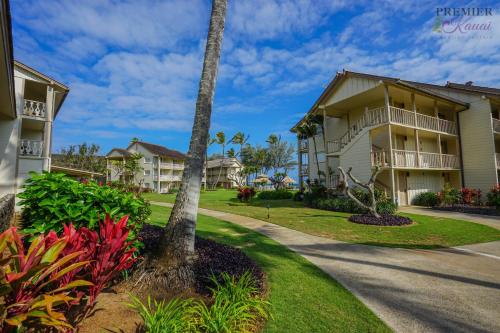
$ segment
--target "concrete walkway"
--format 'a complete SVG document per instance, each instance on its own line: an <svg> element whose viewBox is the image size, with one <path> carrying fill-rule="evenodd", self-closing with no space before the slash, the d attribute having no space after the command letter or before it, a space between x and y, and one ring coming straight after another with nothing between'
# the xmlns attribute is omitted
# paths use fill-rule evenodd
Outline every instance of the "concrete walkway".
<svg viewBox="0 0 500 333"><path fill-rule="evenodd" d="M483 224L500 230L500 216L490 216L475 214L456 212L441 211L426 207L412 206L403 206L398 209L399 212L405 213L425 215L429 216L449 218L462 220Z"/></svg>
<svg viewBox="0 0 500 333"><path fill-rule="evenodd" d="M346 243L303 233L259 220L228 213L203 209L199 209L199 213L240 225L265 235L288 247L313 263L342 284L354 294L376 314L397 332L500 332L500 242L496 242L438 250L415 250L388 248ZM152 204L170 207L170 204L152 202Z"/></svg>

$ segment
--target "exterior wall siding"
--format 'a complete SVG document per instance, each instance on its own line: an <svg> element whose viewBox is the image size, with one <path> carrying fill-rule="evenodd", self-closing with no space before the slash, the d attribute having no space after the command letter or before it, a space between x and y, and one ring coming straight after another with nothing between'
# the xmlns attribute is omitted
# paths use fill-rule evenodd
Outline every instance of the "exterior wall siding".
<svg viewBox="0 0 500 333"><path fill-rule="evenodd" d="M372 79L364 78L351 77L343 82L338 88L333 96L330 97L325 104L327 105L335 103L353 96L368 90L374 88L378 85L378 81Z"/></svg>
<svg viewBox="0 0 500 333"><path fill-rule="evenodd" d="M368 130L367 132L362 133L358 140L351 145L340 157L340 164L346 172L352 166L352 174L358 179L364 182L368 181L371 176L371 149L370 136Z"/></svg>

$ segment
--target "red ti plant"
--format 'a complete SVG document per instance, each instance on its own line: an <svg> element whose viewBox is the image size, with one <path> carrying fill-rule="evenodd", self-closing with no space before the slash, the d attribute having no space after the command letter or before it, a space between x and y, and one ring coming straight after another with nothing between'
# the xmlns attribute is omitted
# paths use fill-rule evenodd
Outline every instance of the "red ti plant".
<svg viewBox="0 0 500 333"><path fill-rule="evenodd" d="M90 289L89 303L90 308L93 305L98 294L121 272L130 268L137 259L133 256L136 249L131 247L132 243L127 241L129 231L127 228L128 216L124 216L116 223L111 219L109 215L106 215L105 220L100 223L99 234L99 241L92 261L89 266L90 272L90 280L94 284Z"/></svg>
<svg viewBox="0 0 500 333"><path fill-rule="evenodd" d="M67 237L57 238L40 235L34 240L26 252L21 238L18 234L16 228L13 227L0 234L0 297L4 298L0 308L0 328L2 332L9 332L21 327L25 328L36 327L51 327L59 330L72 329L63 312L69 302L77 301L78 297L69 295L76 292L76 288L92 286L90 282L83 280L61 281L63 276L87 265L90 261L78 261L77 259L83 252L78 251L62 256L62 252L68 244Z"/></svg>

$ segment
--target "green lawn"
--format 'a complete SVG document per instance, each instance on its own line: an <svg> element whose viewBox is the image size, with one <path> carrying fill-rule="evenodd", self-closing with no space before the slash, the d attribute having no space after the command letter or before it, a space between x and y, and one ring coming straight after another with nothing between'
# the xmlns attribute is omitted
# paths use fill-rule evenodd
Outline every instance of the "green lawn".
<svg viewBox="0 0 500 333"><path fill-rule="evenodd" d="M198 219L197 234L203 237L213 239L218 242L240 247L245 253L256 261L267 273L274 319L268 322L264 331L270 333L286 333L341 332L392 332L389 328L352 294L318 268L303 258L272 240L262 235L239 226L213 218L200 215ZM152 206L153 212L151 222L160 225L164 224L170 213L170 209L158 206Z"/></svg>
<svg viewBox="0 0 500 333"><path fill-rule="evenodd" d="M250 204L239 203L236 199L236 192L227 190L203 192L200 199L200 207L252 217L311 234L349 242L368 244L381 246L415 248L427 248L446 247L500 240L500 231L484 225L459 220L406 214L416 222L410 226L396 227L380 227L357 224L349 222L346 218L351 214L327 211L303 207L302 203L289 200L272 200L266 201L254 199ZM174 202L176 195L151 193L144 196L151 201ZM267 218L268 211L267 206L269 206L270 218Z"/></svg>

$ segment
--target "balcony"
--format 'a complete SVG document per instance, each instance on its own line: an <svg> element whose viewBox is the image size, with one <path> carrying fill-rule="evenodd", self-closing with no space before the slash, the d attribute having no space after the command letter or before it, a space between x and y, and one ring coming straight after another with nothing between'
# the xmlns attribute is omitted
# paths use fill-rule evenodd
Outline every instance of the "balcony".
<svg viewBox="0 0 500 333"><path fill-rule="evenodd" d="M163 169L179 170L183 170L184 169L184 165L183 164L169 163L160 163L160 168Z"/></svg>
<svg viewBox="0 0 500 333"><path fill-rule="evenodd" d="M458 134L455 122L442 119L414 112L400 108L390 106L388 112L386 106L368 110L353 124L349 128L346 133L337 140L327 142L327 149L328 153L334 153L339 152L354 138L365 128L378 125L387 124L394 124L430 131L452 135Z"/></svg>
<svg viewBox="0 0 500 333"><path fill-rule="evenodd" d="M437 153L421 152L402 150L392 149L393 167L400 168L423 169L459 169L459 161L458 156L449 154L441 154ZM371 154L372 166L389 167L391 166L389 157L387 151L373 151Z"/></svg>
<svg viewBox="0 0 500 333"><path fill-rule="evenodd" d="M19 147L19 154L22 156L40 157L42 156L43 146L43 141L37 140L33 140L21 139L21 141Z"/></svg>
<svg viewBox="0 0 500 333"><path fill-rule="evenodd" d="M180 175L160 175L159 180L162 181L180 181L182 180L182 176Z"/></svg>
<svg viewBox="0 0 500 333"><path fill-rule="evenodd" d="M500 133L500 120L498 119L496 119L492 117L492 121L493 131L499 133Z"/></svg>
<svg viewBox="0 0 500 333"><path fill-rule="evenodd" d="M303 164L301 168L301 174L307 176L308 174L308 166L306 163L305 165Z"/></svg>
<svg viewBox="0 0 500 333"><path fill-rule="evenodd" d="M33 117L42 118L46 118L46 103L38 101L31 100L25 99L24 102L23 111L23 115Z"/></svg>

